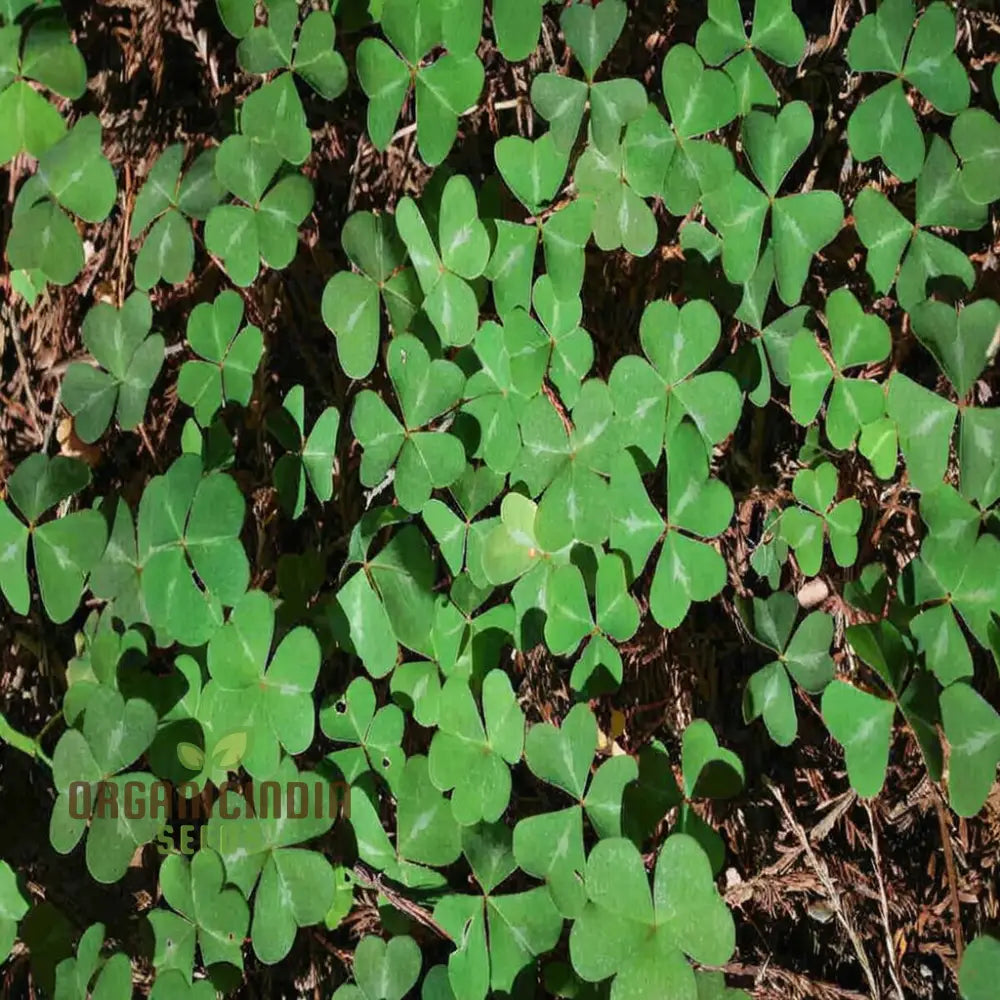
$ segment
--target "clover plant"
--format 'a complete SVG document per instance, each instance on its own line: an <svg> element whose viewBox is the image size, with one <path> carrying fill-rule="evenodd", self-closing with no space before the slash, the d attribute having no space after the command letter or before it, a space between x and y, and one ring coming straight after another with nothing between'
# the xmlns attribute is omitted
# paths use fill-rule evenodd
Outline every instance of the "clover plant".
<svg viewBox="0 0 1000 1000"><path fill-rule="evenodd" d="M32 434L13 435L0 505L0 590L12 645L38 638L56 706L46 722L5 694L0 743L25 755L57 856L80 850L86 877L124 890L131 865L149 884L147 950L103 956L105 925L73 926L14 862L0 861L0 962L26 947L40 992L62 998L207 1000L321 942L309 987L342 1000L480 1000L495 995L735 1000L738 893L722 803L765 809L758 767L743 766L739 718L701 688L640 705L689 661L695 635L726 652L745 724L785 749L823 724L838 762L824 774L826 792L878 798L899 762L918 761L943 809L969 821L988 807L1000 762L1000 725L991 673L1000 662L1000 419L994 398L1000 306L990 295L991 256L967 253L997 203L1000 72L962 64L951 6L883 0L817 53L789 0L716 0L657 35L625 1L377 0L300 6L295 0L216 0L223 60L231 119L208 136L184 131L140 169L93 102L68 107L87 90L86 67L57 3L0 0L0 164L12 163L8 261L14 353ZM30 384L52 345L18 337L24 309L58 301L67 343L81 341L53 397ZM952 971L964 1000L994 996L999 945L985 928ZM166 786L176 806L213 801L191 846L163 810L123 808L136 795L151 804ZM840 55L851 84L825 117L816 93ZM620 75L640 34L658 63L642 80ZM58 944L38 943L32 921L66 926ZM330 183L331 147L356 164ZM720 641L719 622L737 618L741 644ZM837 180L825 157L831 147L850 154Z"/></svg>

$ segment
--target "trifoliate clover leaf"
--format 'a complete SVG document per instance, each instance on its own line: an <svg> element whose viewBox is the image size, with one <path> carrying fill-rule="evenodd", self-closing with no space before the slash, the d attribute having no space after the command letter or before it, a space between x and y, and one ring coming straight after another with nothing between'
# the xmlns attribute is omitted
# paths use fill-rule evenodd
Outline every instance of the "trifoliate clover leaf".
<svg viewBox="0 0 1000 1000"><path fill-rule="evenodd" d="M524 481L532 495L542 494L534 526L535 535L545 551L557 551L575 541L598 545L607 537L610 526L606 477L610 471L610 460L617 446L619 431L608 386L598 379L585 382L572 413L572 426L568 428L548 397L544 393L533 398L521 412L522 450L511 474L511 482Z"/></svg>
<svg viewBox="0 0 1000 1000"><path fill-rule="evenodd" d="M468 682L457 676L450 677L441 689L438 723L428 754L429 775L435 786L442 791L452 791L451 806L456 821L467 828L481 821L492 823L498 820L507 807L511 786L509 766L520 760L524 739L524 716L517 702L508 677L502 670L492 670L483 680L481 693L483 721Z"/></svg>
<svg viewBox="0 0 1000 1000"><path fill-rule="evenodd" d="M167 821L165 810L153 808L154 775L144 772L121 773L146 751L156 734L157 714L148 702L135 697L126 701L118 691L100 685L89 697L81 729L70 729L61 737L53 755L53 779L58 795L51 814L49 832L52 845L61 854L71 853L87 831L86 866L96 881L106 884L116 882L125 874L136 848L152 840ZM90 802L90 815L81 815L81 810ZM87 786L81 796L80 785Z"/></svg>
<svg viewBox="0 0 1000 1000"><path fill-rule="evenodd" d="M450 51L430 64L421 64L428 54L445 41L440 0L386 0L382 16L382 29L390 45L380 39L365 39L358 48L357 67L360 83L369 100L367 121L370 140L381 151L387 147L412 84L416 91L417 143L421 156L429 166L436 166L445 158L457 135L458 118L479 99L485 76L482 64L473 52L457 53Z"/></svg>
<svg viewBox="0 0 1000 1000"><path fill-rule="evenodd" d="M311 181L299 174L290 174L279 180L263 196L259 194L246 204L223 204L212 209L206 219L204 236L206 248L219 258L233 282L242 287L250 285L258 275L262 259L269 267L280 270L288 266L294 258L298 244L298 227L312 210L314 196ZM228 160L220 149L216 169Z"/></svg>
<svg viewBox="0 0 1000 1000"><path fill-rule="evenodd" d="M731 79L722 71L706 68L701 56L690 45L678 44L669 50L662 69L662 84L676 142L664 183L663 198L668 211L674 215L686 215L703 195L725 184L733 174L734 166L732 155L725 146L697 138L728 125L739 113L739 100Z"/></svg>
<svg viewBox="0 0 1000 1000"><path fill-rule="evenodd" d="M0 28L0 158L0 165L5 165L22 151L38 159L65 134L66 126L55 107L26 81L35 81L57 94L72 99L81 97L86 89L87 73L82 55L73 43L66 21L56 12L49 12L49 16L30 21L23 27L13 23L13 17L7 16L7 26Z"/></svg>
<svg viewBox="0 0 1000 1000"><path fill-rule="evenodd" d="M74 280L84 265L83 243L68 212L90 223L102 222L112 210L117 194L114 172L102 152L100 123L94 115L87 115L79 120L67 134L43 153L39 160L38 171L22 187L15 202L12 227L6 245L6 252L11 268L29 271L38 270L50 281L64 286Z"/></svg>
<svg viewBox="0 0 1000 1000"><path fill-rule="evenodd" d="M897 371L890 377L887 394L887 415L895 423L900 447L912 488L922 491L934 490L941 483L947 470L952 434L958 414L956 405Z"/></svg>
<svg viewBox="0 0 1000 1000"><path fill-rule="evenodd" d="M593 201L595 206L592 223L595 242L604 251L622 247L635 256L647 256L656 243L657 229L655 217L646 202L630 185L624 145L618 143L605 154L592 140L577 162L573 179L580 193Z"/></svg>
<svg viewBox="0 0 1000 1000"><path fill-rule="evenodd" d="M19 887L15 873L6 861L0 861L0 961L5 961L10 952L16 937L18 923L28 911L29 903Z"/></svg>
<svg viewBox="0 0 1000 1000"><path fill-rule="evenodd" d="M740 173L733 173L727 184L704 194L703 203L707 217L723 238L723 266L728 279L738 285L749 281L757 266L761 239L766 218L771 211L774 272L779 295L786 305L793 306L798 302L807 277L810 259L835 238L843 223L843 206L836 194L829 191L813 191L777 197L777 193L789 171L808 146L814 131L812 112L803 101L787 104L776 117L760 111L751 111L744 120L742 132L744 146L755 174L765 189L764 194Z"/></svg>
<svg viewBox="0 0 1000 1000"><path fill-rule="evenodd" d="M137 565L141 567L141 592L151 624L172 639L193 647L205 643L222 621L222 607L235 605L245 592L249 579L249 563L239 538L246 504L233 478L218 471L203 475L201 458L184 454L162 475L153 478L146 487L139 506L137 536Z"/></svg>
<svg viewBox="0 0 1000 1000"><path fill-rule="evenodd" d="M61 456L51 459L40 452L30 456L16 468L7 481L8 498L28 523L23 523L6 503L0 503L0 589L14 611L25 616L29 611L31 595L27 562L30 543L42 601L47 615L55 624L67 621L76 611L87 575L101 558L107 538L107 529L103 518L97 510L82 510L39 524L42 515L57 504L83 489L90 481L89 469L81 462Z"/></svg>
<svg viewBox="0 0 1000 1000"><path fill-rule="evenodd" d="M543 887L512 894L498 894L494 891L516 868L511 848L511 832L504 823L467 828L463 833L463 850L482 891L482 895L449 895L439 900L433 915L453 937L457 945L448 962L448 981L452 996L483 1000L494 993L509 993L521 979L530 976L536 957L553 948L560 935L563 921Z"/></svg>
<svg viewBox="0 0 1000 1000"><path fill-rule="evenodd" d="M667 528L650 589L650 610L662 628L675 629L686 615L691 603L708 600L721 590L726 580L725 563L718 551L705 540L721 534L729 524L733 513L733 498L727 486L710 475L709 456L703 438L694 424L681 420L667 441ZM647 519L639 514L638 520L643 524Z"/></svg>
<svg viewBox="0 0 1000 1000"><path fill-rule="evenodd" d="M336 751L327 758L335 764L348 781L352 783L362 774L370 769L385 778L391 787L404 762L404 755L400 744L403 736L404 718L402 711L395 704L376 708L377 700L370 681L364 677L356 677L342 695L329 697L320 709L320 726L324 734L335 742L353 744L350 748Z"/></svg>
<svg viewBox="0 0 1000 1000"><path fill-rule="evenodd" d="M720 443L733 432L739 419L742 402L737 382L726 372L695 374L706 362L717 346L721 335L721 323L715 309L706 301L692 300L679 309L670 301L657 300L646 305L640 324L640 341L649 364L636 356L627 356L616 364L608 381L619 419L627 422L628 442L640 448L653 464L657 463L665 439L670 437L685 415L690 417L710 444Z"/></svg>
<svg viewBox="0 0 1000 1000"><path fill-rule="evenodd" d="M971 662L957 618L958 616L983 647L990 648L993 609L1000 607L1000 585L996 578L993 561L998 556L998 543L993 536L985 534L977 538L975 532L965 529L959 535L954 531L956 504L953 500L950 514L945 515L952 523L947 526L935 516L923 510L925 520L938 522L922 544L919 558L908 564L901 582L907 603L914 606L929 605L913 619L912 630L929 666L943 684L971 674ZM921 507L930 508L925 499Z"/></svg>
<svg viewBox="0 0 1000 1000"><path fill-rule="evenodd" d="M547 350L533 331L522 323L523 340L520 346L525 352L517 360L515 374L524 394L532 395L541 388L541 383L533 381L538 378L540 357L544 355L548 361L548 377L556 388L563 403L571 408L575 408L581 396L583 382L594 363L595 354L592 338L580 324L582 319L582 301L575 290L568 298L561 298L561 286L547 274L539 277L535 283L532 298L534 310L548 336ZM587 203L579 198L573 205L584 207ZM590 218L585 208L580 218ZM560 213L550 219L550 226ZM575 245L569 252L577 252ZM582 269L579 273L582 281Z"/></svg>
<svg viewBox="0 0 1000 1000"><path fill-rule="evenodd" d="M858 551L857 532L861 525L862 513L860 502L852 497L834 504L838 486L837 469L830 463L824 462L815 469L801 469L793 481L792 491L800 506L787 508L781 515L781 535L794 550L801 572L807 576L815 576L819 571L822 563L825 534L829 535L831 548L837 565L850 566L854 564Z"/></svg>
<svg viewBox="0 0 1000 1000"><path fill-rule="evenodd" d="M182 284L190 275L194 260L194 243L189 219L202 219L224 198L224 190L215 175L215 149L206 150L197 157L181 179L185 148L182 143L175 143L163 151L150 170L135 202L130 223L130 239L137 239L148 229L135 262L135 275L137 287L148 290L163 279L174 285Z"/></svg>
<svg viewBox="0 0 1000 1000"><path fill-rule="evenodd" d="M795 628L799 605L794 596L786 592L777 592L765 600L753 598L750 627L756 640L777 654L777 658L751 676L744 694L743 705L744 719L749 722L762 717L772 739L781 746L791 746L797 732L797 722L792 685L789 678L811 694L819 694L834 677L834 667L829 651L833 636L833 618L821 610L811 613Z"/></svg>
<svg viewBox="0 0 1000 1000"><path fill-rule="evenodd" d="M531 874L545 879L556 906L563 915L572 917L579 913L585 901L582 883L583 861L583 815L587 817L599 837L620 837L628 815L623 806L626 790L639 777L635 759L627 756L612 756L590 775L598 740L598 728L593 714L584 703L572 708L558 727L546 722L530 727L525 743L525 760L535 776L569 794L577 802L568 808L523 819L515 827L513 844L518 865Z"/></svg>
<svg viewBox="0 0 1000 1000"><path fill-rule="evenodd" d="M809 330L802 330L794 337L789 354L790 398L792 416L802 425L811 425L822 405L831 382L834 386L827 405L825 424L827 436L834 448L849 449L860 431L885 416L885 392L881 385L866 379L845 377L845 371L853 367L884 361L891 350L891 336L888 326L880 317L866 314L849 289L837 289L827 300L826 319L831 345L832 363Z"/></svg>
<svg viewBox="0 0 1000 1000"><path fill-rule="evenodd" d="M722 66L733 82L739 96L740 112L746 115L754 105L777 105L777 94L765 71L751 50L762 52L781 65L794 66L800 62L805 52L806 40L804 29L792 8L791 0L757 0L749 39L745 32L743 15L738 0L709 0L708 18L699 28L696 41L698 51L709 65Z"/></svg>
<svg viewBox="0 0 1000 1000"><path fill-rule="evenodd" d="M500 523L494 526L486 537L482 556L484 573L489 583L498 586L510 583L525 575L545 561L564 562L562 550L558 553L547 552L537 540L535 529L538 507L533 501L517 492L509 492L503 498L500 510Z"/></svg>
<svg viewBox="0 0 1000 1000"><path fill-rule="evenodd" d="M927 283L934 278L953 275L971 290L975 277L972 264L961 250L926 229L939 226L976 231L986 222L985 208L970 201L963 189L956 158L944 139L934 136L917 183L916 216L914 225L880 192L871 187L863 189L855 201L853 211L857 232L868 251L866 268L878 292L887 293L896 282L896 294L901 307L908 311L927 298Z"/></svg>
<svg viewBox="0 0 1000 1000"><path fill-rule="evenodd" d="M203 695L210 707L205 711L218 731L242 730L254 733L254 738L241 763L254 777L267 778L278 769L281 747L293 755L304 751L312 742L315 723L312 694L319 671L320 649L314 634L302 625L286 634L271 657L275 620L274 606L270 597L256 589L246 593L235 606L228 622L212 636L208 649L208 667L212 678Z"/></svg>
<svg viewBox="0 0 1000 1000"><path fill-rule="evenodd" d="M137 290L125 302L120 310L105 302L96 303L85 317L82 330L83 343L103 369L79 362L69 365L62 386L62 401L74 417L74 429L84 443L92 443L101 437L115 412L122 430L132 430L142 422L149 393L161 369L164 355L164 342L161 335L149 333L152 321L152 310L148 296Z"/></svg>
<svg viewBox="0 0 1000 1000"><path fill-rule="evenodd" d="M251 28L241 36L237 57L243 69L248 73L266 74L278 69L291 69L304 80L324 99L333 100L344 91L347 81L347 68L342 56L334 50L335 28L332 14L327 11L312 11L298 27L299 5L282 0L272 0L268 5L268 20L266 24ZM297 42L294 35L299 27Z"/></svg>
<svg viewBox="0 0 1000 1000"><path fill-rule="evenodd" d="M285 757L269 780L274 781L273 794L254 785L254 798L243 798L234 789L224 788L209 820L207 842L224 860L226 881L236 885L247 900L257 885L250 930L255 956L269 966L281 961L291 950L298 928L323 922L334 898L334 871L321 853L295 846L326 833L340 814L342 791L311 772L298 772L291 758Z"/></svg>
<svg viewBox="0 0 1000 1000"><path fill-rule="evenodd" d="M509 313L502 325L488 321L483 323L476 335L474 349L481 368L470 376L465 388L465 400L460 412L469 415L479 427L478 447L472 456L486 462L488 470L501 475L509 471L516 461L521 443L517 412L540 387L550 350L550 343L541 327L525 310L518 308Z"/></svg>
<svg viewBox="0 0 1000 1000"><path fill-rule="evenodd" d="M903 181L911 181L920 174L925 152L923 136L903 85L904 80L915 88L940 112L955 116L969 105L970 87L965 71L954 52L956 30L955 15L945 3L934 2L923 12L914 30L915 9L912 0L884 0L877 10L861 19L851 36L847 51L847 59L853 71L888 73L896 78L865 98L852 114L848 124L848 139L852 154L861 163L880 156L888 168Z"/></svg>
<svg viewBox="0 0 1000 1000"><path fill-rule="evenodd" d="M444 502L434 499L429 501L421 513L425 523L437 541L442 555L454 575L460 574L468 561L468 570L482 580L482 586L489 586L484 574L482 560L485 541L493 527L498 523L499 518L473 519L499 495L505 481L503 475L494 472L487 466L474 466L469 464L460 479L452 486L451 491L458 501L463 516L459 516ZM517 433L516 421L511 417L513 432Z"/></svg>
<svg viewBox="0 0 1000 1000"><path fill-rule="evenodd" d="M180 400L193 408L198 424L207 428L219 409L232 401L244 407L249 403L255 374L263 353L263 337L259 328L251 324L241 328L244 313L244 302L237 292L226 290L219 294L213 302L201 302L192 311L187 322L187 342L201 360L186 361L179 372L176 394Z"/></svg>
<svg viewBox="0 0 1000 1000"><path fill-rule="evenodd" d="M735 934L731 915L715 890L707 857L694 839L680 833L668 837L658 855L652 894L640 852L631 841L615 838L600 841L587 859L585 883L589 903L574 923L570 936L570 956L576 972L586 981L595 982L614 976L610 1000L654 1000L668 993L677 996L696 996L695 974L684 956L709 965L725 964L735 947Z"/></svg>
<svg viewBox="0 0 1000 1000"><path fill-rule="evenodd" d="M149 915L156 941L153 961L159 972L175 968L189 978L194 960L196 940L200 948L203 964L207 966L224 961L242 970L242 944L250 923L250 911L242 893L236 888L224 888L225 874L222 861L216 851L206 848L198 851L190 861L182 854L170 854L164 859L159 872L160 887L165 900L172 909L155 909Z"/></svg>
<svg viewBox="0 0 1000 1000"><path fill-rule="evenodd" d="M366 377L375 365L381 332L381 301L385 306L393 332L398 335L406 331L421 302L420 290L414 270L402 267L406 260L406 250L397 233L394 217L358 211L349 217L342 230L341 241L346 254L357 270L340 272L331 277L324 290L321 308L324 322L336 337L338 359L347 376L357 379Z"/></svg>
<svg viewBox="0 0 1000 1000"><path fill-rule="evenodd" d="M282 507L294 518L301 516L305 506L307 481L318 500L328 502L333 494L333 471L340 420L339 411L333 407L326 408L317 418L309 434L305 435L305 403L303 386L297 384L286 395L281 409L269 414L268 429L286 450L274 465L274 477Z"/></svg>
<svg viewBox="0 0 1000 1000"><path fill-rule="evenodd" d="M421 212L412 199L404 197L396 209L396 223L400 236L407 247L424 295L423 308L445 345L462 347L472 341L477 328L479 308L475 292L468 281L481 276L491 255L489 236L479 217L475 192L467 177L456 175L449 179L442 194L438 225L438 242L436 247Z"/></svg>
<svg viewBox="0 0 1000 1000"><path fill-rule="evenodd" d="M377 486L394 465L394 488L400 504L408 511L417 512L425 505L433 489L448 486L460 477L465 467L465 452L459 439L445 431L430 431L421 429L456 405L464 386L464 375L452 362L439 359L431 360L426 347L412 335L394 337L390 346L387 365L405 423L405 428L375 392L367 389L357 396L350 426L363 448L361 482L368 487Z"/></svg>
<svg viewBox="0 0 1000 1000"><path fill-rule="evenodd" d="M610 0L596 8L579 1L563 9L560 21L566 41L585 74L586 83L550 73L540 74L532 81L531 100L538 112L551 123L553 139L560 151L568 153L575 142L584 111L589 101L591 130L594 143L605 153L610 153L618 145L623 127L643 114L648 102L644 88L633 79L618 79L593 83L594 75L615 44L625 24L626 8L622 0Z"/></svg>
<svg viewBox="0 0 1000 1000"><path fill-rule="evenodd" d="M128 1000L132 993L132 969L128 956L118 951L105 960L100 954L105 932L104 923L91 924L80 938L75 958L67 958L60 962L55 970L55 985L54 996L59 1000L86 1000L89 996L101 1000Z"/></svg>
<svg viewBox="0 0 1000 1000"><path fill-rule="evenodd" d="M1000 325L1000 304L990 299L981 299L958 311L948 304L935 300L928 300L914 307L910 314L914 333L931 353L961 399L965 398L987 366Z"/></svg>
<svg viewBox="0 0 1000 1000"><path fill-rule="evenodd" d="M360 940L355 948L353 969L354 983L342 986L334 993L334 1000L400 1000L407 995L418 979L422 962L420 948L410 936L394 936L387 942L377 935L367 935Z"/></svg>

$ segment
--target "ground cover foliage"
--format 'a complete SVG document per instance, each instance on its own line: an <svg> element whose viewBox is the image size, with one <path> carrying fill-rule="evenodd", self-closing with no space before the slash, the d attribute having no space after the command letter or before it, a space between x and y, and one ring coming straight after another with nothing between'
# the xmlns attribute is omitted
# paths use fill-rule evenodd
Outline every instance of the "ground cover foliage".
<svg viewBox="0 0 1000 1000"><path fill-rule="evenodd" d="M993 997L1000 963L996 885L1000 744L1000 433L995 201L1000 200L1000 19L982 5L711 0L706 4L521 0L186 0L182 2L0 0L0 163L4 167L0 549L0 973L6 995L177 1000L225 995L447 1000L540 996L715 1000L749 997ZM275 817L247 805L265 781L283 795L318 786L322 804L348 790L349 816L319 806ZM81 818L71 806L83 789L122 808ZM151 802L167 782L172 814L126 811L126 801ZM216 802L185 830L180 805Z"/></svg>

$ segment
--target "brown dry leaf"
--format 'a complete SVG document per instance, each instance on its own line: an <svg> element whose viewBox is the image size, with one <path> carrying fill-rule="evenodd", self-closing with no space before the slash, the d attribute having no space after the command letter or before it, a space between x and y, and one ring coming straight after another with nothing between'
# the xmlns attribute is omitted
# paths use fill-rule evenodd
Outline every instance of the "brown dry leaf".
<svg viewBox="0 0 1000 1000"><path fill-rule="evenodd" d="M66 417L59 422L56 431L56 437L60 445L60 453L65 456L73 458L79 458L92 468L96 467L101 459L101 450L95 445L86 444L77 435L75 431L72 417Z"/></svg>

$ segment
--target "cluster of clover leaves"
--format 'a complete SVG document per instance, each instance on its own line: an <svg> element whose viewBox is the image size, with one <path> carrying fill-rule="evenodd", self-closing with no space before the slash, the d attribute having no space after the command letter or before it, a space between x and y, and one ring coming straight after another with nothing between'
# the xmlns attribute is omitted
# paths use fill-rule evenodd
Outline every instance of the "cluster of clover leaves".
<svg viewBox="0 0 1000 1000"><path fill-rule="evenodd" d="M78 503L91 474L78 460L33 454L10 475L0 507L0 587L11 613L29 614L36 590L46 617L62 623L92 605L67 674L63 733L51 755L0 717L0 738L49 765L56 794L49 830L56 851L84 850L89 873L101 884L121 880L137 848L165 836L162 815L73 817L68 800L78 783L137 795L164 779L198 792L241 768L253 781L349 783L353 856L328 851L333 816L266 817L235 803L214 813L192 858L171 847L159 870L160 902L152 911L154 1000L212 997L239 978L246 941L262 963L283 961L303 926L337 927L351 912L358 886L380 889L388 938L364 936L338 999L400 1000L418 985L424 1000L481 1000L492 993L638 1000L738 998L718 970L734 952L734 922L715 886L726 848L693 804L740 793L744 770L701 719L684 731L679 772L661 742L624 754L602 735L589 702L623 683L622 645L638 632L643 610L666 631L728 587L718 541L734 520L734 495L715 473L716 452L754 408L781 396L810 437L786 505L770 514L750 562L770 596L736 602L750 634L771 660L746 680L743 715L785 747L797 738L796 690L816 697L859 796L880 794L899 717L960 817L983 807L1000 761L1000 716L971 684L980 647L1000 662L999 409L982 406L976 384L995 353L1000 305L971 297L976 273L952 233L982 229L1000 192L1000 124L987 108L970 108L970 81L954 52L955 16L946 4L885 0L853 29L845 58L868 92L851 116L846 137L855 161L880 160L900 184L862 190L847 208L836 193L802 183L818 120L805 102L781 103L771 75L804 59L807 38L788 0L758 0L748 26L737 0L711 0L695 44L670 47L655 92L601 71L627 20L624 0L576 1L557 14L573 66L534 77L529 98L548 132L496 142L496 171L521 208L503 217L466 177L439 169L419 199L403 198L393 214L354 212L339 235L351 268L331 276L321 303L339 365L360 391L309 420L305 389L293 385L265 425L282 452L272 471L283 511L293 519L345 489L347 448L356 440L370 500L335 567L310 554L282 553L274 592L255 588L241 535L248 507L234 475L236 412L251 402L266 343L233 288L191 311L175 396L189 411L181 456L148 483L136 508L114 494ZM148 291L189 279L202 246L238 289L292 262L314 192L302 169L313 146L299 87L332 101L348 86L349 67L335 48L334 14L364 32L353 66L368 101L368 139L381 150L402 118L415 118L416 148L430 166L442 164L483 88L483 0L374 0L309 11L294 0L216 0L243 71L266 78L239 106L235 132L207 151L169 146L151 168L129 217L135 291L124 301L95 303L82 326L89 361L70 364L60 394L83 441L139 426L165 358ZM23 151L38 162L18 191L6 253L18 292L32 302L47 283L70 284L86 263L80 224L104 221L119 197L95 116L67 126L29 80L70 99L83 93L86 71L54 3L0 0L0 163ZM621 357L606 380L594 376L595 346L581 319L587 246L649 255L658 241L653 201L685 222L680 243L743 293L733 316L750 336L727 358L719 306L704 298L649 301L637 332L641 352ZM800 302L816 256L841 233L849 210L875 295L891 295L945 379L931 386L890 367L894 333L847 289L832 291L817 314ZM839 460L848 454L919 498L920 552L901 572L858 562L862 503L841 493ZM54 971L56 998L130 997L132 966L121 951L103 959L104 926L95 924ZM840 595L865 623L846 628L849 673L832 660L833 616L804 612L780 583L789 558L806 577L830 565L858 568ZM509 661L542 645L564 668L577 703L559 723L526 721ZM502 57L520 62L538 47L546 0L494 0L487 28ZM993 997L1000 942L983 935L967 951L959 982L965 1000ZM30 907L11 867L0 862L0 956L7 956ZM394 899L419 905L445 945L427 963ZM315 704L321 663L339 655L356 666L346 690ZM555 812L513 811L514 777L544 791ZM935 134L924 134L909 91L933 106ZM941 277L957 280L961 305L937 296ZM425 753L405 752L421 731Z"/></svg>

